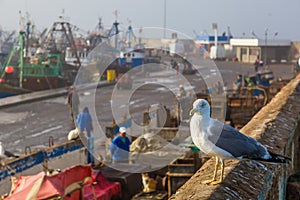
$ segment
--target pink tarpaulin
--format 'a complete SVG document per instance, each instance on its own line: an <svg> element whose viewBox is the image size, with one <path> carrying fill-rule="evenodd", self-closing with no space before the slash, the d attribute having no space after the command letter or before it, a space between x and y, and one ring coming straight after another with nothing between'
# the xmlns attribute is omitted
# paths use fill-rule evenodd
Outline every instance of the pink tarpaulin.
<svg viewBox="0 0 300 200"><path fill-rule="evenodd" d="M100 171L95 171L91 169L91 166L84 166L78 165L67 169L55 175L51 176L47 176L45 172L41 172L38 174L31 176L21 176L12 184L12 188L10 194L5 200L45 199L57 196L58 197L65 197L66 200L70 199L99 199L108 200L112 198L112 196L121 197L121 188L120 183L117 182L113 183L109 182L101 173Z"/></svg>

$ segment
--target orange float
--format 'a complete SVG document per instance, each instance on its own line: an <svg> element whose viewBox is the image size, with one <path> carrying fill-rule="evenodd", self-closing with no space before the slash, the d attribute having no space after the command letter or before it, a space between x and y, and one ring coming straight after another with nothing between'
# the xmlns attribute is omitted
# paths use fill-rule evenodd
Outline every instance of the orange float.
<svg viewBox="0 0 300 200"><path fill-rule="evenodd" d="M14 71L14 67L10 66L6 66L5 71L7 73L12 73Z"/></svg>

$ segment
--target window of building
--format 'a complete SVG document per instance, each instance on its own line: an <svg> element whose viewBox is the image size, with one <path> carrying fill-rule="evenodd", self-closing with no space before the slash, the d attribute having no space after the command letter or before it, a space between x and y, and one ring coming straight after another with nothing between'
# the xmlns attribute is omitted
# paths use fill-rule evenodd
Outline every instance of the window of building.
<svg viewBox="0 0 300 200"><path fill-rule="evenodd" d="M241 53L242 55L246 55L247 53L247 48L241 48Z"/></svg>
<svg viewBox="0 0 300 200"><path fill-rule="evenodd" d="M250 55L255 55L256 56L260 55L260 53L259 49L250 49Z"/></svg>

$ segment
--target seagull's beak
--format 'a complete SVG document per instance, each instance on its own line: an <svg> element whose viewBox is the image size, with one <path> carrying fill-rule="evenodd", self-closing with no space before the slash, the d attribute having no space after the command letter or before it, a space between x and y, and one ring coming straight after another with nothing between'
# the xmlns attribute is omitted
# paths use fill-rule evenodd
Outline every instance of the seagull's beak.
<svg viewBox="0 0 300 200"><path fill-rule="evenodd" d="M194 108L192 110L191 108L189 115L190 113L190 116L194 114L197 110Z"/></svg>

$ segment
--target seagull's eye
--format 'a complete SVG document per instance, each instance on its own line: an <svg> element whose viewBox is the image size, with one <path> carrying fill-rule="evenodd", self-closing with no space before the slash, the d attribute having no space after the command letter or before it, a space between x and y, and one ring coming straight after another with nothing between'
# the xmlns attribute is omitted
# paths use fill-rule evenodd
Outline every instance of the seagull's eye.
<svg viewBox="0 0 300 200"><path fill-rule="evenodd" d="M201 106L201 108L204 108L205 107L205 103L202 103Z"/></svg>

